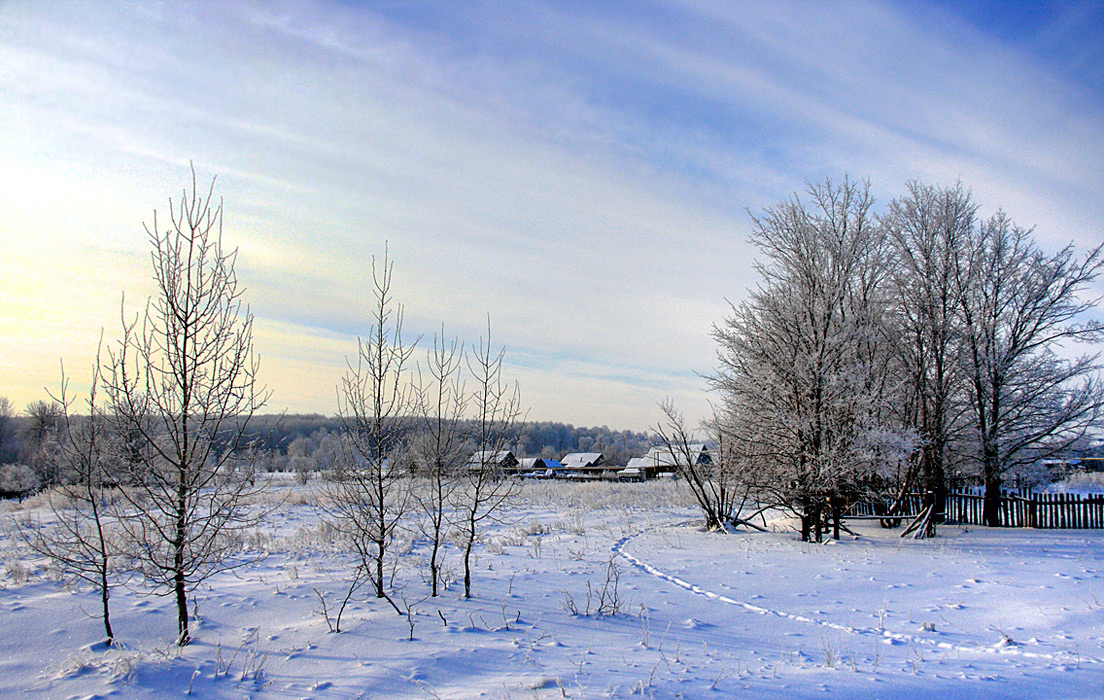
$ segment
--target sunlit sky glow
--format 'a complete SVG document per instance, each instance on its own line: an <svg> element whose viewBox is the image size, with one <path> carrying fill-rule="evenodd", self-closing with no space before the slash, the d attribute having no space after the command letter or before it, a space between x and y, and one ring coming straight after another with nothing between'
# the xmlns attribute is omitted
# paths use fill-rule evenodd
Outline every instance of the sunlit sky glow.
<svg viewBox="0 0 1104 700"><path fill-rule="evenodd" d="M58 3L14 0L0 4L0 391L20 408L58 386L61 361L77 387L86 379L102 328L107 343L119 336L121 304L136 312L152 290L144 223L181 193L193 162L202 181L214 176L225 203L225 239L239 248L238 272L256 319L255 342L274 411L333 413L344 360L367 329L371 258L390 250L409 337L437 330L475 341L491 316L495 342L506 346L507 373L519 381L530 419L640 429L656 424L658 402L670 396L694 419L707 413L704 374L715 364L710 329L754 282L748 216L827 176L869 178L882 204L912 179L968 186L986 214L1000 206L1051 250L1071 241L1083 249L1104 239L1104 10L1101 3L760 2L290 3Z"/></svg>

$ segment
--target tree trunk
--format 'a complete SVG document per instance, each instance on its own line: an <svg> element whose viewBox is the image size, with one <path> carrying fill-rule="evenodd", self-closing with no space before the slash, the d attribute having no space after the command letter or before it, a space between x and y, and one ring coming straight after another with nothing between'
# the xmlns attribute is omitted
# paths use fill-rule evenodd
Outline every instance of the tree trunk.
<svg viewBox="0 0 1104 700"><path fill-rule="evenodd" d="M186 646L190 643L189 621L187 602L185 570L185 549L187 538L187 490L185 484L186 475L183 468L179 468L178 476L175 533L175 541L172 541L173 557L174 586L178 615L178 646ZM185 442L188 434L185 429Z"/></svg>
<svg viewBox="0 0 1104 700"><path fill-rule="evenodd" d="M817 501L812 507L811 515L813 522L815 541L818 544L823 542L823 531L822 527L823 523L822 505Z"/></svg>
<svg viewBox="0 0 1104 700"><path fill-rule="evenodd" d="M183 570L178 568L174 577L174 585L178 616L178 646L185 646L190 643L189 620L187 605L185 578Z"/></svg>
<svg viewBox="0 0 1104 700"><path fill-rule="evenodd" d="M1001 475L994 465L990 465L988 458L985 465L985 478L983 502L983 521L986 526L995 527L1001 527L1000 514L1001 488L1002 484Z"/></svg>
<svg viewBox="0 0 1104 700"><path fill-rule="evenodd" d="M937 433L933 438L931 443L923 448L924 485L925 491L923 506L932 505L932 514L926 523L925 537L935 537L937 533L937 524L941 521L936 515L942 513L945 507L946 479L944 464L944 455L946 448L946 441Z"/></svg>
<svg viewBox="0 0 1104 700"><path fill-rule="evenodd" d="M106 638L105 643L109 646L113 645L114 637L111 625L109 607L109 592L108 571L106 565L100 569L100 587L103 616Z"/></svg>
<svg viewBox="0 0 1104 700"><path fill-rule="evenodd" d="M470 562L473 545L474 537L470 536L466 542L464 556L464 598L471 598L471 566Z"/></svg>
<svg viewBox="0 0 1104 700"><path fill-rule="evenodd" d="M841 522L843 509L841 499L838 495L833 495L830 500L831 507L832 527L832 538L838 541L840 537Z"/></svg>
<svg viewBox="0 0 1104 700"><path fill-rule="evenodd" d="M376 591L376 598L385 598L384 581L384 573L383 550L382 543L377 542L379 556L377 556L375 561L376 569L375 583Z"/></svg>
<svg viewBox="0 0 1104 700"><path fill-rule="evenodd" d="M431 580L431 588L432 590L431 597L438 597L439 592L438 590L440 574L440 564L438 563L439 551L439 535L436 535L433 540L430 562Z"/></svg>

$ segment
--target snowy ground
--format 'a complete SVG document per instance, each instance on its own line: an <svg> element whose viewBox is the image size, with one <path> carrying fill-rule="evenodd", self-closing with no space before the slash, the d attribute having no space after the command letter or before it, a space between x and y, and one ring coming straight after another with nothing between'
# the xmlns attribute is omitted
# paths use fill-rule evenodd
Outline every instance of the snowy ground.
<svg viewBox="0 0 1104 700"><path fill-rule="evenodd" d="M249 544L269 556L243 569L220 575L199 591L195 641L182 651L171 645L176 622L170 600L120 588L112 598L119 648L103 649L94 593L69 588L53 579L44 564L18 548L10 533L12 520L28 517L28 509L4 506L0 539L0 697L89 698L177 698L186 693L205 698L588 698L644 696L662 698L1099 698L1104 685L1104 533L1093 531L1001 531L945 527L936 541L901 540L896 532L862 527L859 538L819 546L800 543L781 521L773 533L708 534L698 530L685 496L671 483L623 484L528 484L508 523L493 527L479 549L473 600L465 600L455 583L438 599L426 599L422 544L411 541L396 570L397 595L413 607L411 617L400 617L384 602L360 596L346 613L341 634L331 634L322 616L315 588L335 602L348 561L330 545L308 492L292 499Z"/></svg>

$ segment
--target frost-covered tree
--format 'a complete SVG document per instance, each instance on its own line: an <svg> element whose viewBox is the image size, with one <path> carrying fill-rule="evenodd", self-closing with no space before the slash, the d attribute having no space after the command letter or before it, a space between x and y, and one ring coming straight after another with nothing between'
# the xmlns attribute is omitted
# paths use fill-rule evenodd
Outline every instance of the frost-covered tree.
<svg viewBox="0 0 1104 700"><path fill-rule="evenodd" d="M7 464L16 458L18 454L18 447L14 438L13 420L15 415L15 410L10 400L5 396L0 396L0 465Z"/></svg>
<svg viewBox="0 0 1104 700"><path fill-rule="evenodd" d="M18 463L0 464L0 492L5 498L12 497L21 498L40 488L42 484L41 480L36 471L26 464Z"/></svg>
<svg viewBox="0 0 1104 700"><path fill-rule="evenodd" d="M57 464L50 454L54 446L58 432L61 426L61 417L58 408L53 401L37 400L28 404L25 414L25 421L22 433L22 443L19 459L33 468L42 484L49 486L59 483L60 477L57 471Z"/></svg>
<svg viewBox="0 0 1104 700"><path fill-rule="evenodd" d="M1070 245L1051 255L1038 248L1029 231L1015 224L1001 212L978 225L956 262L956 293L962 325L966 399L969 403L973 437L985 487L984 518L987 525L999 526L999 500L1004 472L1064 451L1104 418L1104 386L1099 377L1098 353L1066 360L1057 353L1067 341L1099 341L1104 339L1104 323L1085 317L1097 300L1082 297L1104 268L1104 244L1080 259Z"/></svg>
<svg viewBox="0 0 1104 700"><path fill-rule="evenodd" d="M910 443L906 430L886 421L894 392L885 290L888 248L884 232L872 215L869 186L846 180L840 184L829 182L809 187L809 203L796 196L753 219L753 241L765 259L755 264L761 280L744 303L733 307L731 315L713 330L721 366L712 381L724 404L732 437L746 445L748 468L771 468L781 501L801 515L803 539L821 539L824 516L834 510L838 522L841 495L875 483L880 466L897 459L902 448Z"/></svg>
<svg viewBox="0 0 1104 700"><path fill-rule="evenodd" d="M953 457L956 433L961 429L963 408L961 390L964 377L960 360L961 325L956 294L957 264L962 248L970 241L976 221L976 206L961 185L943 189L911 181L906 195L891 202L882 222L893 245L892 288L894 315L900 334L903 421L915 427L920 442L912 462L913 472L901 482L904 489L918 486L935 496L935 510L941 512L948 462ZM926 534L935 535L935 521L930 519Z"/></svg>
<svg viewBox="0 0 1104 700"><path fill-rule="evenodd" d="M803 536L817 528L825 508L838 512L838 495L895 484L898 496L917 485L936 495L935 511L950 469L962 474L964 464L975 461L986 488L985 519L996 525L1002 474L1075 446L1104 415L1104 392L1096 353L1069 359L1067 344L1104 340L1104 324L1086 316L1097 301L1083 297L1104 267L1104 245L1079 258L1069 246L1052 255L1040 251L1030 234L1002 214L978 223L976 206L961 185L944 189L913 182L880 218L872 215L869 188L847 181L810 187L808 204L796 197L754 219L753 240L764 258L756 265L762 281L715 331L722 366L712 381L722 400L724 424L735 438L737 462L764 476L765 491L803 515Z"/></svg>

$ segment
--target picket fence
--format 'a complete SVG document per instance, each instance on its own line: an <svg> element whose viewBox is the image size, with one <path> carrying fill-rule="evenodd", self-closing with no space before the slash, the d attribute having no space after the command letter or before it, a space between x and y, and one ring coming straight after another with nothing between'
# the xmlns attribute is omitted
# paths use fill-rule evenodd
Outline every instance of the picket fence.
<svg viewBox="0 0 1104 700"><path fill-rule="evenodd" d="M1043 529L1104 529L1104 494L1043 493L1027 491L1002 490L998 518L1001 526ZM983 525L983 496L980 490L970 492L952 492L946 496L944 522L973 525ZM853 503L845 518L882 519L894 524L912 519L922 512L927 501L922 494L908 494L901 500L897 512L903 514L899 520L887 520L888 505L868 502Z"/></svg>
<svg viewBox="0 0 1104 700"><path fill-rule="evenodd" d="M1002 527L1017 527L1043 529L1104 529L1104 494L1040 493L1036 492L1002 491L999 510L999 522ZM980 493L950 493L946 499L945 518L949 522L978 525L983 524L983 497Z"/></svg>

